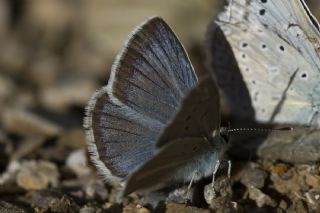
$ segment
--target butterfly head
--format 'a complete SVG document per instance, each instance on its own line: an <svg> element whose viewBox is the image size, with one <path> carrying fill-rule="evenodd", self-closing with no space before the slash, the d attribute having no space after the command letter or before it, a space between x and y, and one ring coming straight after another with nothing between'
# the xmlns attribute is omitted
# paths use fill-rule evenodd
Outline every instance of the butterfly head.
<svg viewBox="0 0 320 213"><path fill-rule="evenodd" d="M229 131L229 127L221 127L220 130L220 135L224 140L227 145L229 142L230 136Z"/></svg>

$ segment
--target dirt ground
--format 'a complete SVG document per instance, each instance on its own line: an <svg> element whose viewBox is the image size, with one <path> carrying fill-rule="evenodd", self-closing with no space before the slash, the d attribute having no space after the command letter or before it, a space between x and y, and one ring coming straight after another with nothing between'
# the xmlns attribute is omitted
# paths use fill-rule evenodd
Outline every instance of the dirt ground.
<svg viewBox="0 0 320 213"><path fill-rule="evenodd" d="M228 156L233 162L231 179L227 179L225 165L219 172L214 192L211 187L210 179L199 182L193 186L189 204L184 203L185 186L168 194L161 192L143 196L133 193L121 203L117 203L117 191L104 184L97 175L95 169L88 160L82 123L85 106L91 94L106 83L112 62L133 27L149 16L157 14L162 16L176 32L187 50L196 69L201 70L205 69L205 56L206 50L205 35L208 24L221 6L219 1L180 1L176 0L169 3L132 0L83 1L43 0L0 0L0 189L0 212L183 212L320 212L320 167L318 163L320 149L315 140L311 140L295 155L289 156L285 153L292 153L292 146L290 142L294 137L279 140L278 136L270 136L265 144L257 150L251 146L256 140L250 139L245 145L237 143L230 149ZM316 14L320 14L320 7L318 1L314 0L312 8ZM307 132L310 137L317 139L319 133Z"/></svg>

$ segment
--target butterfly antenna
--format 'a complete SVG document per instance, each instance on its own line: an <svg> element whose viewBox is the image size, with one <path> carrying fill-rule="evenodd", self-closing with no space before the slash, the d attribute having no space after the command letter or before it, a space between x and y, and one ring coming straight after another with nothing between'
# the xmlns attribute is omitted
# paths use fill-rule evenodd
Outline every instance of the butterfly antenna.
<svg viewBox="0 0 320 213"><path fill-rule="evenodd" d="M270 132L285 131L291 131L294 129L291 127L286 127L282 128L275 129L269 128L271 129L267 128L235 128L231 129L233 128L229 128L225 131L230 134L230 133L245 132L261 132L266 133Z"/></svg>

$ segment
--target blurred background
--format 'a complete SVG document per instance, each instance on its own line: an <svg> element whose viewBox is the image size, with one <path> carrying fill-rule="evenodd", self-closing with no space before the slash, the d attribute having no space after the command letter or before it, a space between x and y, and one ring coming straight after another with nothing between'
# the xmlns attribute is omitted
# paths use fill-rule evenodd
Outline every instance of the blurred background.
<svg viewBox="0 0 320 213"><path fill-rule="evenodd" d="M217 0L203 0L199 1L185 0L166 0L162 1L150 0L10 0L0 0L0 153L0 172L4 172L10 162L25 159L43 159L61 165L65 165L70 153L76 150L85 150L85 142L82 124L84 113L84 108L91 94L106 83L112 63L133 28L150 16L157 15L163 17L175 32L182 42L190 56L196 70L205 70L205 36L208 24L222 7L225 1ZM39 185L39 180L30 180L30 174L17 181L18 188L10 188L10 191L45 187L49 184ZM319 0L308 1L316 16L320 14ZM9 189L0 185L0 194ZM0 178L0 184L4 184L3 174ZM63 173L59 167L57 174ZM58 175L61 181L62 177Z"/></svg>
<svg viewBox="0 0 320 213"><path fill-rule="evenodd" d="M9 149L6 144L1 151L11 156L16 150L20 143L26 144L29 142L33 148L28 151L22 151L16 158L29 155L34 148L35 139L38 147L50 138L60 138L67 135L63 142L73 144L69 146L84 147L84 137L82 129L82 121L87 100L94 91L106 83L112 63L131 30L149 16L158 15L163 17L176 33L186 48L196 69L200 70L205 69L205 36L208 24L225 3L224 1L204 0L200 1L184 0L157 1L153 0L50 0L0 0L0 119L0 142L13 141L14 145ZM317 0L308 1L316 15L320 14ZM0 162L0 168L5 169L7 161Z"/></svg>
<svg viewBox="0 0 320 213"><path fill-rule="evenodd" d="M0 134L0 149L4 156L17 159L26 158L42 157L49 158L53 156L62 160L64 155L56 156L56 149L50 154L41 150L35 151L47 143L55 144L60 141L63 147L68 146L71 150L85 147L82 123L84 108L91 94L107 82L110 68L115 57L122 47L132 29L148 17L155 15L162 16L174 30L191 55L196 67L202 69L205 56L204 49L206 28L215 12L221 6L222 2L208 0L196 1L189 0L185 1L175 0L166 1L142 0L37 0L0 0ZM0 168L5 169L9 159L0 161ZM66 153L65 149L61 149L60 153Z"/></svg>
<svg viewBox="0 0 320 213"><path fill-rule="evenodd" d="M72 128L81 128L84 108L90 95L102 85L106 84L112 62L124 43L132 29L148 17L155 15L162 16L174 30L190 54L194 64L197 68L202 69L205 57L204 49L206 28L209 22L223 2L210 0L196 1L189 0L185 1L176 0L170 1L130 0L89 0L0 0L0 111L1 116L0 133L23 137L27 135L36 135L55 136ZM84 140L81 136L79 140Z"/></svg>
<svg viewBox="0 0 320 213"><path fill-rule="evenodd" d="M143 0L0 0L0 164L0 211L17 208L30 210L30 206L42 209L61 208L64 213L67 204L77 213L79 203L85 203L89 200L105 202L107 198L111 203L113 199L102 182L95 174L95 169L89 165L82 125L84 114L84 109L91 94L107 82L112 63L132 30L148 17L156 15L162 16L177 34L189 53L196 69L204 69L205 53L205 37L207 26L223 2L207 0L197 1L168 0L164 1Z"/></svg>

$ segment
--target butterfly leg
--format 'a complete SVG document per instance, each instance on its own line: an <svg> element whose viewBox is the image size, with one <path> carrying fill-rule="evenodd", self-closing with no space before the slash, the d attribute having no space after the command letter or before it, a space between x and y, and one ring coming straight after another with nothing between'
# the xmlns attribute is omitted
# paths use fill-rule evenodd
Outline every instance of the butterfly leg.
<svg viewBox="0 0 320 213"><path fill-rule="evenodd" d="M189 200L191 188L194 181L195 175L196 177L197 172L194 172L191 179L187 189L187 191L185 199L185 204L187 204Z"/></svg>
<svg viewBox="0 0 320 213"><path fill-rule="evenodd" d="M231 174L232 164L231 160L228 160L228 173L227 173L229 180L231 178Z"/></svg>
<svg viewBox="0 0 320 213"><path fill-rule="evenodd" d="M214 187L215 177L215 176L217 172L221 162L219 161L221 160L217 160L215 166L213 173L212 184L211 183L212 187Z"/></svg>

